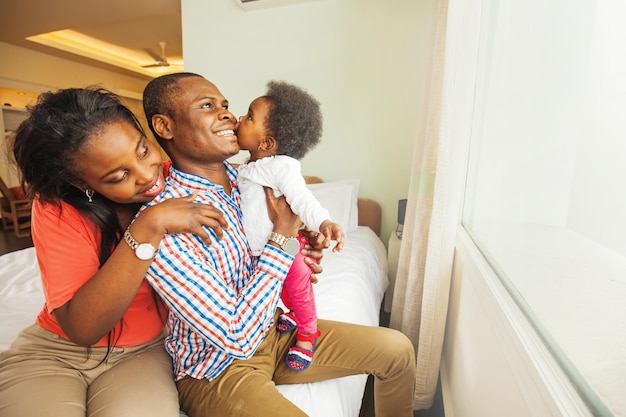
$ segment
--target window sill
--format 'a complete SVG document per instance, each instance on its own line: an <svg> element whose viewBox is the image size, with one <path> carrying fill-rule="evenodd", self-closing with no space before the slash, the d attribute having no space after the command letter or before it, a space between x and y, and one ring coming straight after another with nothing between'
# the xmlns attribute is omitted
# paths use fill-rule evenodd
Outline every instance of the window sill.
<svg viewBox="0 0 626 417"><path fill-rule="evenodd" d="M626 415L626 398L623 394L626 387L626 291L626 258L566 228L542 225L516 224L500 222L490 222L485 224L473 223L470 233L491 265L503 279L503 283L533 323L568 374L582 378L614 415Z"/></svg>

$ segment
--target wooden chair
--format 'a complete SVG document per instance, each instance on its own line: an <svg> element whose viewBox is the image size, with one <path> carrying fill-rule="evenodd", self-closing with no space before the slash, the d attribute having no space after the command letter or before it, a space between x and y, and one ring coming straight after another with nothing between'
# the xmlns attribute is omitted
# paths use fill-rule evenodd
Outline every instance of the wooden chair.
<svg viewBox="0 0 626 417"><path fill-rule="evenodd" d="M11 189L6 184L0 176L0 191L2 195L0 202L2 221L2 230L6 230L12 226L14 232L17 237L26 237L30 235L31 217L31 200L18 195Z"/></svg>

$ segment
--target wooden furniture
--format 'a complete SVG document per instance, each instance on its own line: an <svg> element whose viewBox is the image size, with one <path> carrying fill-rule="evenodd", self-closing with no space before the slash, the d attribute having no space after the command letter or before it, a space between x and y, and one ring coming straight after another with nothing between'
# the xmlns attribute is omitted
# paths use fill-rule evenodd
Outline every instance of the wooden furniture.
<svg viewBox="0 0 626 417"><path fill-rule="evenodd" d="M31 217L31 199L16 195L14 189L9 188L0 176L0 191L2 195L0 199L0 205L2 220L2 226L3 230L7 230L11 227L17 237L26 237L30 235Z"/></svg>

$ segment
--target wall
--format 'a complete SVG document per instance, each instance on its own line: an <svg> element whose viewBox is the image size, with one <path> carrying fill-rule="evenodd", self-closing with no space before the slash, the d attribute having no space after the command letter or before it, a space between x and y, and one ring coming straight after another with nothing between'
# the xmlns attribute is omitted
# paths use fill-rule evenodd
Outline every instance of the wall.
<svg viewBox="0 0 626 417"><path fill-rule="evenodd" d="M123 96L136 99L140 99L146 80L123 75L63 59L0 42L0 87L19 89L39 93L47 90L72 87L82 87L97 84L110 89Z"/></svg>
<svg viewBox="0 0 626 417"><path fill-rule="evenodd" d="M303 174L320 176L327 181L350 178L361 179L360 196L377 199L383 206L383 224L382 237L385 242L396 225L397 201L406 197L409 181L412 151L417 131L417 115L424 104L430 60L434 0L408 1L317 0L301 4L250 11L244 11L232 1L182 0L184 70L202 74L215 83L229 100L236 116L246 113L250 101L264 92L266 82L272 79L283 79L306 88L320 100L324 116L324 134L321 143L302 160Z"/></svg>

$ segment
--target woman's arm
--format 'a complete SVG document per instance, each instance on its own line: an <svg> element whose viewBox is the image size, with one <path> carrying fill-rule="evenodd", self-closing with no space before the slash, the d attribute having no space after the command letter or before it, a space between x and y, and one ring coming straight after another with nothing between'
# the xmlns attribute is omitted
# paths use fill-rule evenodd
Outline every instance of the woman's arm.
<svg viewBox="0 0 626 417"><path fill-rule="evenodd" d="M118 323L131 304L152 260L140 260L123 240L114 250L106 263L91 276L73 295L69 301L55 309L53 313L58 323L70 340L81 345L90 345L96 343ZM209 235L201 226L208 226L214 230L217 238L222 237L222 229L226 224L220 212L211 206L194 203L193 196L182 198L172 199L144 210L137 218L130 229L133 236L140 243L146 242L157 248L165 233L194 233L210 244Z"/></svg>

